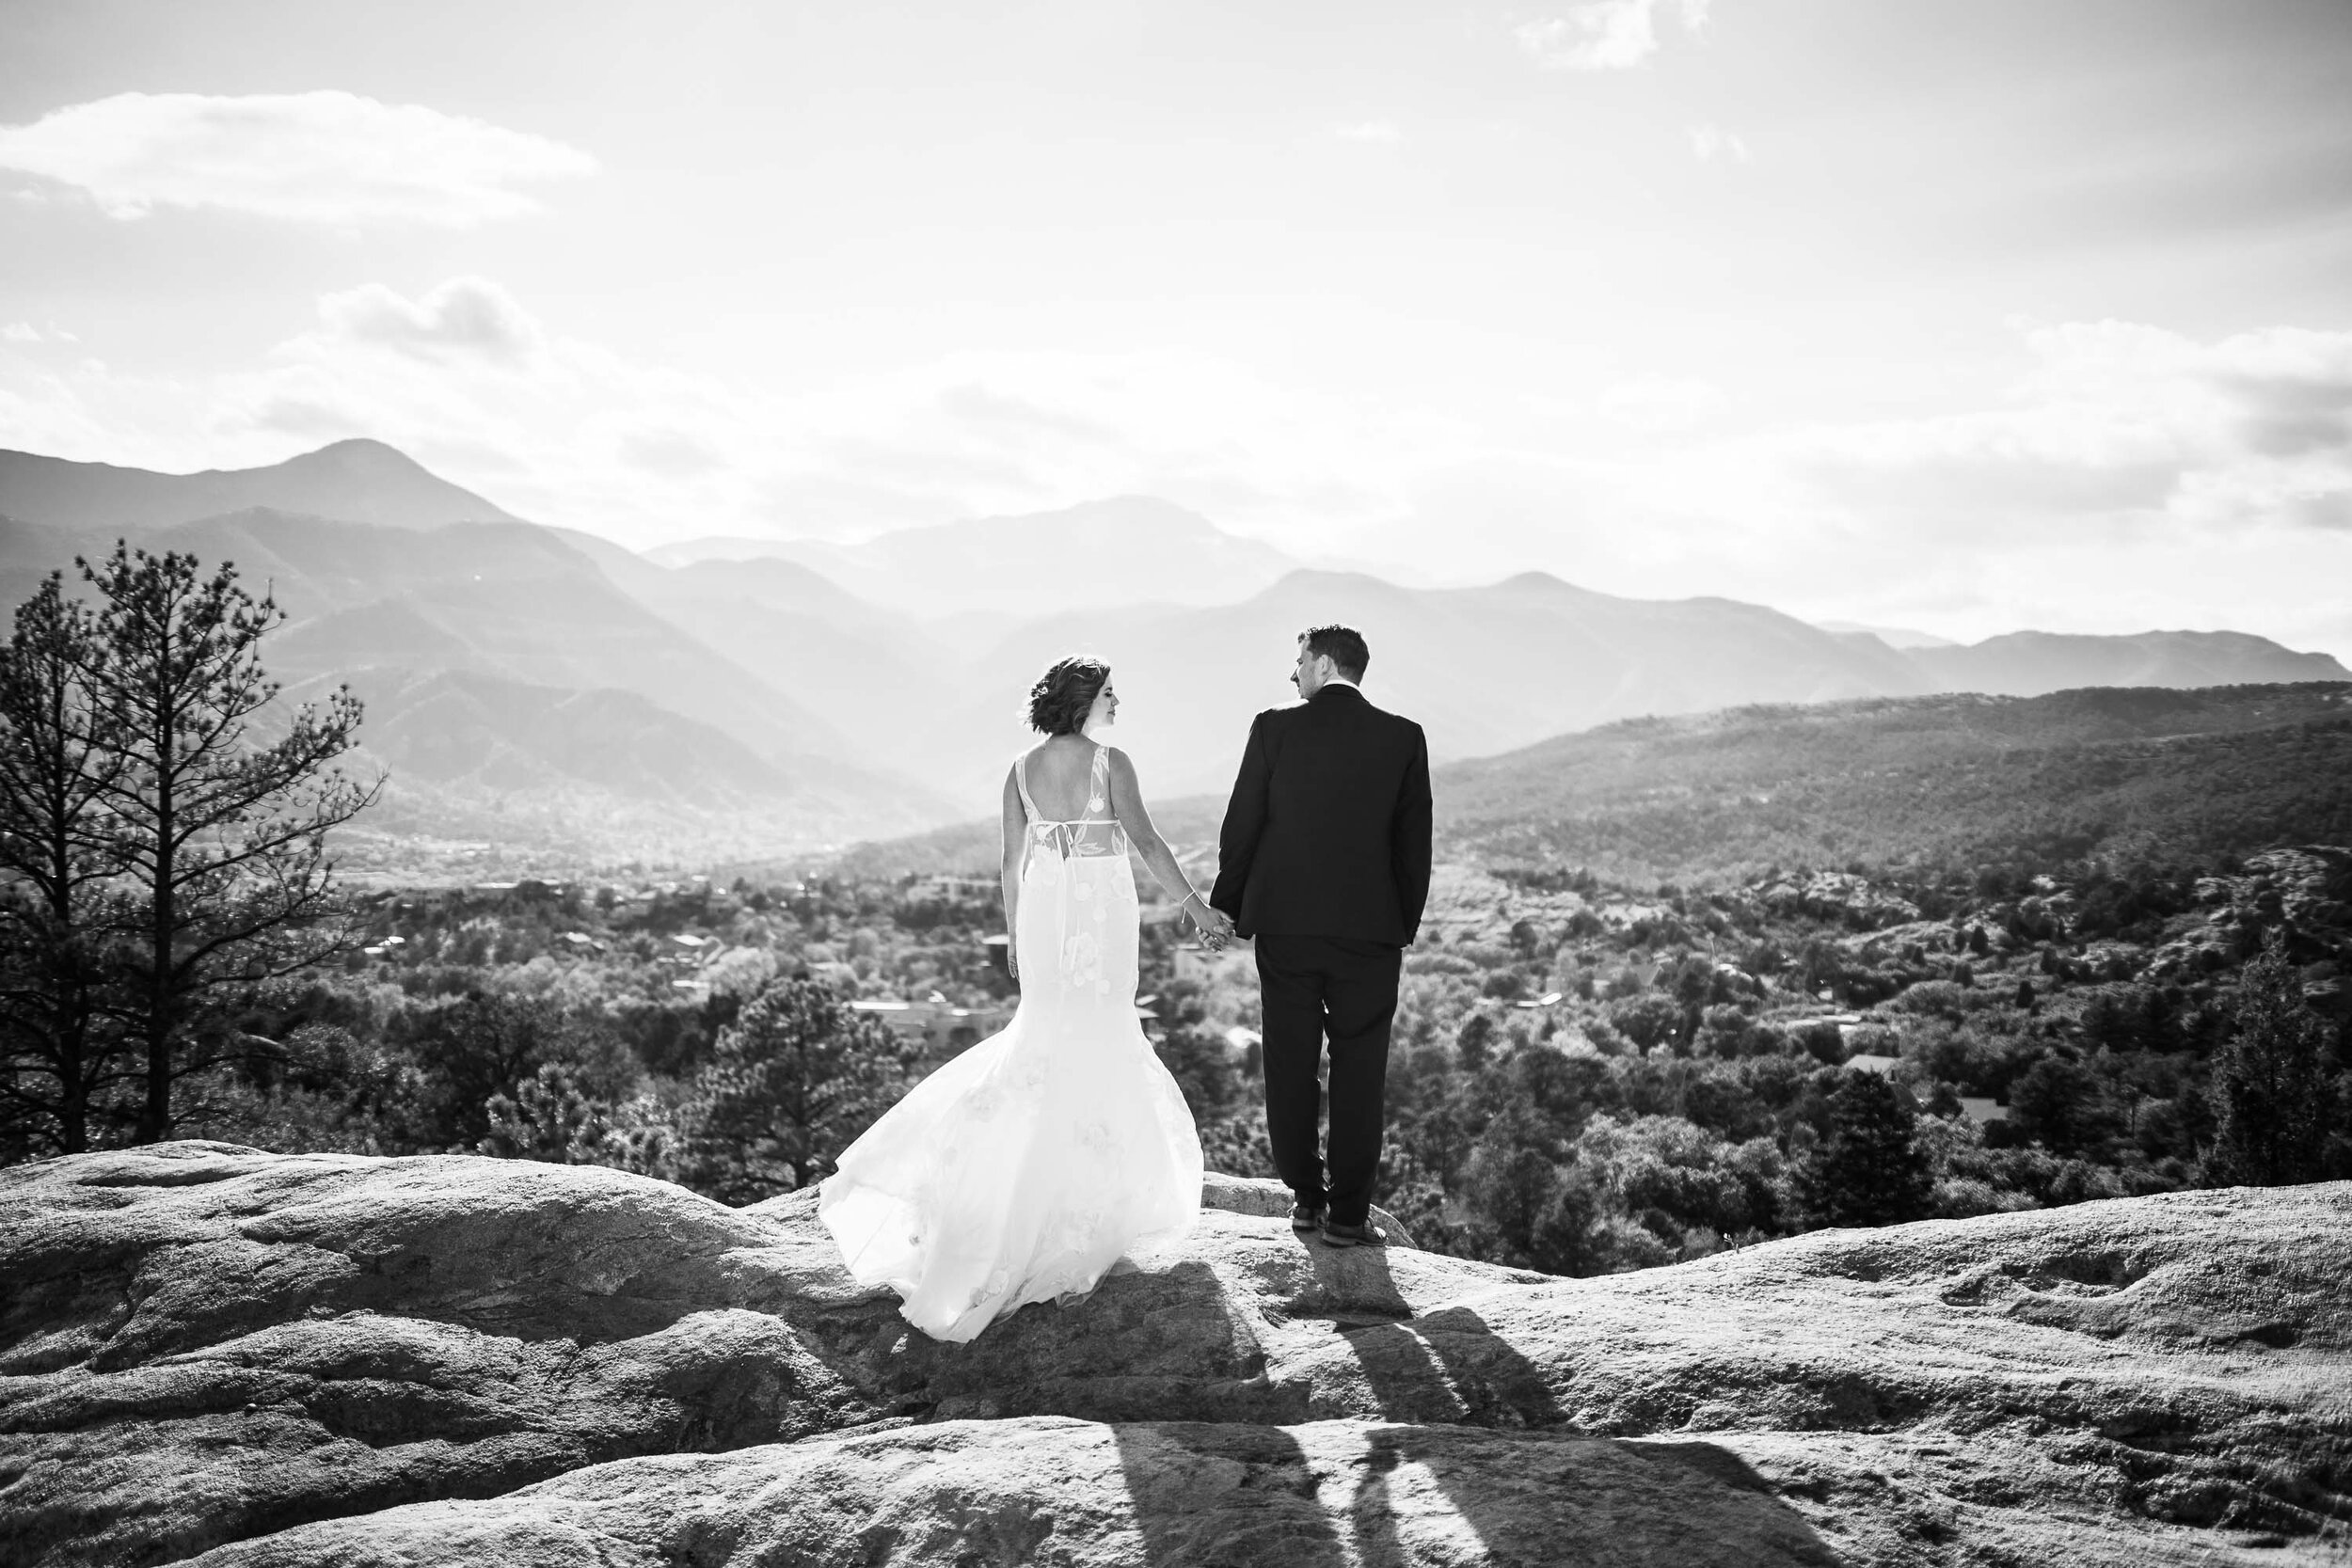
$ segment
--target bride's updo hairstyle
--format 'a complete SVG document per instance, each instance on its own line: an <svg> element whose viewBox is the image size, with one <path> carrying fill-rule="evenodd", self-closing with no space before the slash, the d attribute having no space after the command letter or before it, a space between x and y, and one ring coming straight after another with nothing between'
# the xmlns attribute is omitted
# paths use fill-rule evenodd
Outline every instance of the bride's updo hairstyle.
<svg viewBox="0 0 2352 1568"><path fill-rule="evenodd" d="M1111 672L1107 663L1089 656L1075 656L1058 660L1047 670L1028 692L1027 721L1036 730L1049 736L1076 734L1081 730Z"/></svg>

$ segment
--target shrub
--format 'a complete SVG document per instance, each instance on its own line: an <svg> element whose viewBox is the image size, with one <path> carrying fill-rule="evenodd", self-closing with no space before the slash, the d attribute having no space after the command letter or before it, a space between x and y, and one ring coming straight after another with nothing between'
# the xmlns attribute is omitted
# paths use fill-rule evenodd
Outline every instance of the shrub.
<svg viewBox="0 0 2352 1568"><path fill-rule="evenodd" d="M1836 1024L1818 1020L1804 1022L1788 1027L1786 1037L1790 1044L1817 1061L1833 1066L1842 1063L1847 1053L1841 1033Z"/></svg>
<svg viewBox="0 0 2352 1568"><path fill-rule="evenodd" d="M1647 994L1609 1004L1606 1017L1612 1028L1645 1053L1661 1046L1679 1043L1685 1011L1676 1001L1662 995Z"/></svg>
<svg viewBox="0 0 2352 1568"><path fill-rule="evenodd" d="M1891 1000L1888 1005L1896 1010L1915 1015L1937 1017L1957 1021L1965 1013L1973 999L1969 990L1953 981L1930 980L1912 985Z"/></svg>
<svg viewBox="0 0 2352 1568"><path fill-rule="evenodd" d="M2083 1064L2057 1055L2044 1054L2010 1085L2009 1098L2010 1117L2020 1134L2042 1144L2055 1153L2069 1156L2094 1145L2104 1138L2109 1127L2099 1079Z"/></svg>

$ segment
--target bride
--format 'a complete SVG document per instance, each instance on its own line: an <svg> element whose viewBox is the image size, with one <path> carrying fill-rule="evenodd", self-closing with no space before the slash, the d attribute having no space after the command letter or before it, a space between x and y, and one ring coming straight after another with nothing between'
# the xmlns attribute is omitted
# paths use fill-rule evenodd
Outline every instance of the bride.
<svg viewBox="0 0 2352 1568"><path fill-rule="evenodd" d="M1144 1037L1136 1017L1138 906L1128 853L1131 845L1213 946L1222 946L1231 926L1196 893L1149 819L1130 760L1091 737L1113 722L1119 705L1105 663L1074 657L1055 663L1029 692L1028 721L1046 737L1012 764L1003 792L1003 883L1012 970L1023 994L1009 1026L938 1069L849 1147L820 1191L819 1213L858 1281L895 1289L907 1320L939 1340L969 1341L996 1317L1032 1302L1084 1294L1134 1243L1184 1233L1198 1217L1203 1162L1196 1130L1177 1085Z"/></svg>

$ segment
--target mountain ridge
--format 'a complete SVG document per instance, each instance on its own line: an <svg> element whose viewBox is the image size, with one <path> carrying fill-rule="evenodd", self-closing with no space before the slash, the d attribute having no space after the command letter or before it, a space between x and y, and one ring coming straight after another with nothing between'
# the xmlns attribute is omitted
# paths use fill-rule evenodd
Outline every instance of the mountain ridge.
<svg viewBox="0 0 2352 1568"><path fill-rule="evenodd" d="M405 528L427 528L466 521L518 523L522 520L478 495L441 478L388 443L355 437L323 447L270 466L175 474L102 463L85 463L13 450L0 450L0 515L75 533L163 527L254 507Z"/></svg>
<svg viewBox="0 0 2352 1568"><path fill-rule="evenodd" d="M2019 631L1974 644L1897 649L1872 631L1829 631L1771 607L1716 595L1645 600L1609 594L1532 569L1484 585L1418 587L1369 572L1302 562L1164 500L1126 496L1051 512L937 525L813 552L866 549L852 571L784 556L664 561L576 531L517 519L380 443L354 440L264 468L171 476L0 452L0 586L18 596L103 538L88 526L124 495L156 516L218 499L221 487L297 489L310 511L256 505L122 529L141 543L229 558L294 613L268 651L296 679L377 667L443 668L556 689L630 690L680 717L728 732L811 788L829 771L873 786L871 824L851 809L823 840L957 821L966 802L993 802L1007 760L1030 742L1018 701L1045 664L1080 650L1110 659L1127 707L1114 740L1133 755L1154 800L1222 788L1253 713L1294 699L1286 680L1299 627L1336 620L1360 626L1373 644L1373 699L1423 721L1438 763L1498 754L1626 718L1977 689L2021 695L2090 685L2206 685L2352 677L2336 660L2241 633L2148 632L2117 639Z"/></svg>
<svg viewBox="0 0 2352 1568"><path fill-rule="evenodd" d="M659 547L646 555L662 565L685 565L716 556L786 559L815 567L861 598L920 614L944 614L969 608L973 601L1020 613L1043 613L1065 604L1096 602L1138 581L1151 583L1152 597L1184 603L1212 603L1228 597L1235 584L1267 583L1296 563L1291 556L1260 541L1229 532L1197 513L1157 498L1121 495L1038 513L991 515L883 532L851 544L815 540L703 540Z"/></svg>

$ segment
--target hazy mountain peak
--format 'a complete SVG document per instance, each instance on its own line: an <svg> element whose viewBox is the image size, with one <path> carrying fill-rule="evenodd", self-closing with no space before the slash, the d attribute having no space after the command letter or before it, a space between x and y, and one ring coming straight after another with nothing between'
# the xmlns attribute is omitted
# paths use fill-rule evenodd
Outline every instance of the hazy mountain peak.
<svg viewBox="0 0 2352 1568"><path fill-rule="evenodd" d="M1429 591L1407 588L1371 574L1326 567L1300 566L1288 571L1245 602L1249 605L1295 607L1287 612L1307 615L1318 622L1362 623L1375 608L1406 602Z"/></svg>
<svg viewBox="0 0 2352 1568"><path fill-rule="evenodd" d="M1529 570L1514 574L1496 583L1493 591L1507 594L1521 599L1539 599L1556 602L1596 602L1614 597L1569 581L1550 573L1539 570Z"/></svg>
<svg viewBox="0 0 2352 1568"><path fill-rule="evenodd" d="M270 466L175 474L28 453L0 450L0 511L33 524L76 531L156 529L259 507L288 514L415 529L469 521L515 522L521 520L473 492L440 478L402 451L379 440L344 439Z"/></svg>
<svg viewBox="0 0 2352 1568"><path fill-rule="evenodd" d="M1824 620L1814 624L1821 630L1839 636L1862 635L1874 637L1890 647L1897 649L1958 646L1954 640L1913 628L1880 626L1843 620Z"/></svg>
<svg viewBox="0 0 2352 1568"><path fill-rule="evenodd" d="M2195 688L2253 683L2285 683L2343 679L2352 674L2329 654L2291 650L2266 638L2243 632L2163 630L2111 636L2026 630L1999 635L1971 645L1914 648L1907 655L1946 686L2024 696L2077 687L2153 687Z"/></svg>
<svg viewBox="0 0 2352 1568"><path fill-rule="evenodd" d="M774 557L808 565L863 599L918 615L936 616L980 609L1023 615L1044 614L1143 601L1202 605L1236 602L1266 587L1297 564L1292 557L1264 542L1228 532L1204 516L1162 498L1131 495L1104 498L1049 511L985 516L896 531L860 541L703 539L660 547L647 558L674 567L707 559Z"/></svg>
<svg viewBox="0 0 2352 1568"><path fill-rule="evenodd" d="M421 464L392 445L369 437L349 437L291 458L276 466L280 472L328 472L358 478L438 479Z"/></svg>

